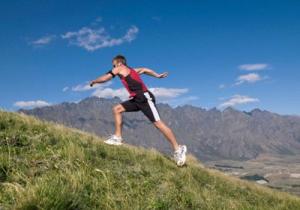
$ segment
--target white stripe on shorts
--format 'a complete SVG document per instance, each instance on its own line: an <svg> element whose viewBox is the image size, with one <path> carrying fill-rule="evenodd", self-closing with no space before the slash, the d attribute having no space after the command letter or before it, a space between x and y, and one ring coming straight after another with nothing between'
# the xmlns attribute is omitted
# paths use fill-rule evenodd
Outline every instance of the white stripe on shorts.
<svg viewBox="0 0 300 210"><path fill-rule="evenodd" d="M144 93L144 94L146 97L149 105L154 117L155 121L161 120L160 119L160 117L156 108L152 100L152 98L151 98L149 93L147 92Z"/></svg>

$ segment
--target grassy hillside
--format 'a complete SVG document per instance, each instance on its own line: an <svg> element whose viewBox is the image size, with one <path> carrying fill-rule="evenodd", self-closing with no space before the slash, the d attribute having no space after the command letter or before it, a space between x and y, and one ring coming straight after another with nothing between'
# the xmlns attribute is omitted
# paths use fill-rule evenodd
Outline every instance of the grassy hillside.
<svg viewBox="0 0 300 210"><path fill-rule="evenodd" d="M100 138L95 136L54 124L41 122L33 118L13 113L0 112L0 209L141 209L265 209L300 209L300 199L296 197L233 178L227 177L216 171L205 169L192 157L188 157L188 166L179 169L171 159L153 150L147 150L130 146L115 147L103 144Z"/></svg>

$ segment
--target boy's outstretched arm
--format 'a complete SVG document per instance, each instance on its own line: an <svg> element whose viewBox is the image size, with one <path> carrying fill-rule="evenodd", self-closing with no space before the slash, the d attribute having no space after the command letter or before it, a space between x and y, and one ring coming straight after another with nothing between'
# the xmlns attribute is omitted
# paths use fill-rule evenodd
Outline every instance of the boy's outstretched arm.
<svg viewBox="0 0 300 210"><path fill-rule="evenodd" d="M109 71L105 74L101 76L96 79L91 81L90 84L91 88L94 84L101 83L103 83L108 81L112 79L114 77L119 73L120 69L117 67L118 68L113 68L113 69Z"/></svg>
<svg viewBox="0 0 300 210"><path fill-rule="evenodd" d="M168 72L160 73L162 74L157 73L153 70L146 68L135 68L136 71L140 74L145 74L158 78L164 78L168 76Z"/></svg>

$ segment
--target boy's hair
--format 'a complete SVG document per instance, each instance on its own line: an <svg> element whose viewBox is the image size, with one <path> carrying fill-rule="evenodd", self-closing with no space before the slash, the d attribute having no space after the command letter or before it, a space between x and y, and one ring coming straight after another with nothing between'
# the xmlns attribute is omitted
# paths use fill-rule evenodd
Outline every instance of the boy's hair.
<svg viewBox="0 0 300 210"><path fill-rule="evenodd" d="M126 62L126 58L122 55L118 55L114 57L113 60L114 61L120 62L125 65L128 64Z"/></svg>

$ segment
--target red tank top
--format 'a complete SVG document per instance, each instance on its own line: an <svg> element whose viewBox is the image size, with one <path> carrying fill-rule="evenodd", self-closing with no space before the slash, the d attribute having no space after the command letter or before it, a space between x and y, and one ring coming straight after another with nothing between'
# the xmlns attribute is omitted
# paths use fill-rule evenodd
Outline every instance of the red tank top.
<svg viewBox="0 0 300 210"><path fill-rule="evenodd" d="M140 75L133 69L129 67L130 73L126 76L119 75L121 81L129 93L131 98L132 97L133 97L139 93L142 93L147 91L148 90L146 86L140 77Z"/></svg>

